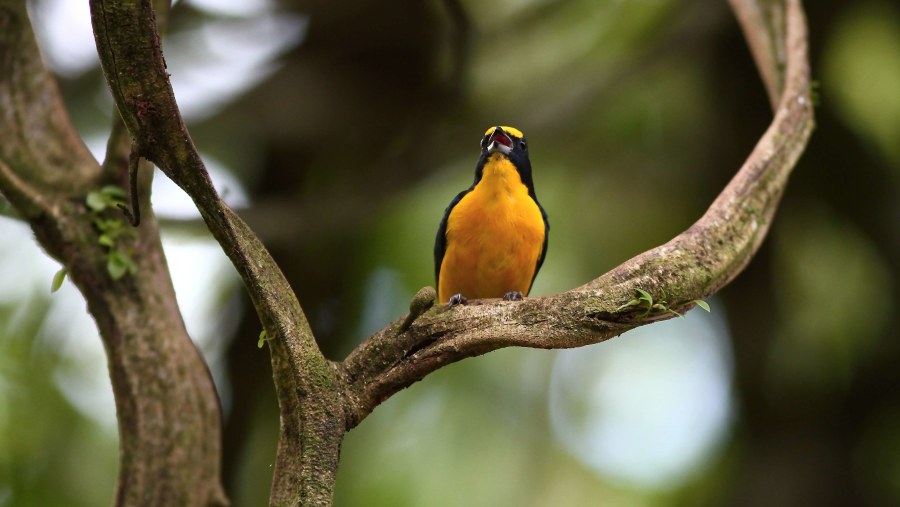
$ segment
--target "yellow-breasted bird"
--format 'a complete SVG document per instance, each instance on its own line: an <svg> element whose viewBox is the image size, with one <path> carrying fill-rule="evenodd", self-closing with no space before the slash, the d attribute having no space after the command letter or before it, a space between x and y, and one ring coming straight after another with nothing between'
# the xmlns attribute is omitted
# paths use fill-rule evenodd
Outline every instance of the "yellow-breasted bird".
<svg viewBox="0 0 900 507"><path fill-rule="evenodd" d="M523 132L511 127L497 126L488 129L481 142L481 152L472 186L458 194L446 209L438 230L434 250L439 303L465 304L467 298L502 298L506 300L520 300L528 293L545 257L548 243L549 223L545 212L536 198L526 141Z"/></svg>

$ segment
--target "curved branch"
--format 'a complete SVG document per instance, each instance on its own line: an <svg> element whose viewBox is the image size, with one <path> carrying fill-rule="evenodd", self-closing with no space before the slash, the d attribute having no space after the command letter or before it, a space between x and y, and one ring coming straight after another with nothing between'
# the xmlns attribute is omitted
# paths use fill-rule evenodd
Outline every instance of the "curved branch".
<svg viewBox="0 0 900 507"><path fill-rule="evenodd" d="M108 253L93 222L98 216L85 205L87 193L108 184L122 184L127 178L126 166L117 162L127 158L129 139L117 130L110 139L107 162L102 170L78 137L66 113L53 78L42 63L22 0L0 0L0 140L0 190L30 224L36 237L47 252L62 263L85 298L99 330L107 354L118 419L120 443L120 463L115 505L166 505L207 506L227 504L220 482L221 439L220 408L210 374L186 332L176 301L153 216L132 237L122 239L115 247L141 254L133 259L136 270L117 279L107 270Z"/></svg>
<svg viewBox="0 0 900 507"><path fill-rule="evenodd" d="M347 428L354 427L386 398L444 365L504 347L567 348L597 343L638 326L672 317L671 312L647 313L628 305L639 288L664 301L667 309L682 312L691 309L695 300L706 298L721 289L743 270L764 239L790 173L806 145L814 124L810 95L806 26L800 0L767 1L767 8L778 15L739 18L751 39L776 38L777 45L753 50L765 82L778 96L775 118L743 166L702 217L687 230L665 244L632 258L609 272L579 288L549 297L528 299L520 303L488 301L481 305L448 309L444 304L419 317L405 332L399 332L402 320L396 321L363 342L342 364L347 384ZM752 0L735 0L735 4L759 6L760 2Z"/></svg>
<svg viewBox="0 0 900 507"><path fill-rule="evenodd" d="M784 86L786 58L786 35L785 12L781 1L775 2L768 0L729 0L733 10L739 22L750 50L755 60L772 106L776 108L781 98L781 92Z"/></svg>
<svg viewBox="0 0 900 507"><path fill-rule="evenodd" d="M180 114L168 77L151 0L124 2L91 0L90 5L95 37L103 71L123 120L133 138L141 156L153 162L191 197L211 232L238 271L267 333L281 415L281 428L270 500L273 505L319 504L331 498L342 434L333 430L343 421L340 393L342 380L334 366L324 358L317 346L300 304L274 260L251 230L218 196Z"/></svg>

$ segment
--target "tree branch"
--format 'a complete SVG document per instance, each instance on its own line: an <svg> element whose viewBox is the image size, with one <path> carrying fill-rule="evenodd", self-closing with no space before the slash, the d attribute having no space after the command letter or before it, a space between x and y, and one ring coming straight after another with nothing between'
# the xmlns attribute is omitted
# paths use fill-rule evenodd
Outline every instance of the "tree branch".
<svg viewBox="0 0 900 507"><path fill-rule="evenodd" d="M193 199L207 225L240 273L268 335L281 414L281 429L270 501L273 505L330 504L342 434L365 418L382 400L446 364L508 346L563 348L590 344L690 309L694 302L718 291L744 268L764 238L790 172L806 143L813 126L806 47L805 26L799 0L765 1L767 16L739 16L777 110L772 124L737 175L696 224L666 244L638 256L583 286L554 296L511 303L491 301L450 310L444 304L420 315L395 321L365 341L339 366L326 361L318 349L298 301L277 266L252 232L218 197L179 113L167 74L150 0L123 2L91 0L92 20L103 69L124 122L142 156L154 162ZM4 191L25 217L42 217L50 207L40 201L42 194L21 183L21 174L3 166ZM638 288L651 294L659 304L643 308L636 298ZM758 8L763 1L734 0L735 11ZM426 307L418 299L415 306L417 314Z"/></svg>
<svg viewBox="0 0 900 507"><path fill-rule="evenodd" d="M691 309L695 300L706 298L721 289L743 270L764 239L792 168L805 147L814 125L810 90L805 19L799 0L775 1L734 0L735 11L759 10L764 2L768 16L738 16L752 47L765 82L777 102L775 118L741 169L700 219L687 230L665 244L632 258L608 273L580 287L554 296L528 299L519 303L485 301L481 305L449 309L444 304L419 317L405 332L399 332L400 319L365 340L342 364L347 384L347 428L353 428L379 404L394 393L447 364L504 347L567 348L596 343L641 325L669 318L674 313L646 311L638 305L629 305L639 289L649 292L666 309L681 312ZM775 41L768 46L758 41Z"/></svg>
<svg viewBox="0 0 900 507"><path fill-rule="evenodd" d="M782 0L729 0L742 29L750 50L756 62L773 109L778 105L784 85L785 67L787 63L785 11Z"/></svg>
<svg viewBox="0 0 900 507"><path fill-rule="evenodd" d="M154 217L150 216L141 229L115 240L115 248L141 254L133 257L135 271L116 279L107 268L109 252L101 242L96 219L114 223L122 217L113 208L103 213L87 208L86 195L108 184L124 185L128 173L116 160L127 156L130 139L115 133L110 141L107 162L102 170L78 137L66 113L53 78L43 66L26 13L24 1L0 0L0 140L0 190L30 225L41 245L67 268L70 278L85 296L106 348L117 411L121 453L115 505L145 506L166 505L205 506L227 504L219 480L221 455L220 409L212 380L200 355L187 334L177 306Z"/></svg>
<svg viewBox="0 0 900 507"><path fill-rule="evenodd" d="M270 500L273 505L321 504L330 502L342 436L343 416L340 394L342 390L336 368L322 356L297 299L277 265L251 230L218 196L182 119L168 77L150 0L123 2L91 0L90 4L95 37L104 73L124 122L144 157L153 162L192 198L208 227L240 274L267 334L281 414L281 428Z"/></svg>

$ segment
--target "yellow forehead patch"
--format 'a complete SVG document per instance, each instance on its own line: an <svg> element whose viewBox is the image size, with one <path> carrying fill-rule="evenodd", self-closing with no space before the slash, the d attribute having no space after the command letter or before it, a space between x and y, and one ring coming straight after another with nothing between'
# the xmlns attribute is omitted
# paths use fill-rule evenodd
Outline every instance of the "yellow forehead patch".
<svg viewBox="0 0 900 507"><path fill-rule="evenodd" d="M519 138L524 138L523 132L513 127L505 126L499 126L502 130L509 134ZM492 126L485 132L485 136L489 135L496 127Z"/></svg>

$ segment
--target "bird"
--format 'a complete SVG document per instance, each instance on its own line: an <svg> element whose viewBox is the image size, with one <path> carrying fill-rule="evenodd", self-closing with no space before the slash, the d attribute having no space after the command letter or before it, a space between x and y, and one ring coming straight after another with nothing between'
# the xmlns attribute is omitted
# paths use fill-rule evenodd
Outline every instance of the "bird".
<svg viewBox="0 0 900 507"><path fill-rule="evenodd" d="M535 191L527 143L523 131L507 126L491 126L485 133L480 143L481 153L475 168L474 183L454 197L446 209L437 232L434 249L435 273L439 303L447 303L451 306L466 304L468 299L502 298L508 301L518 301L527 296L544 261L548 246L549 222L545 211L538 201Z"/></svg>

